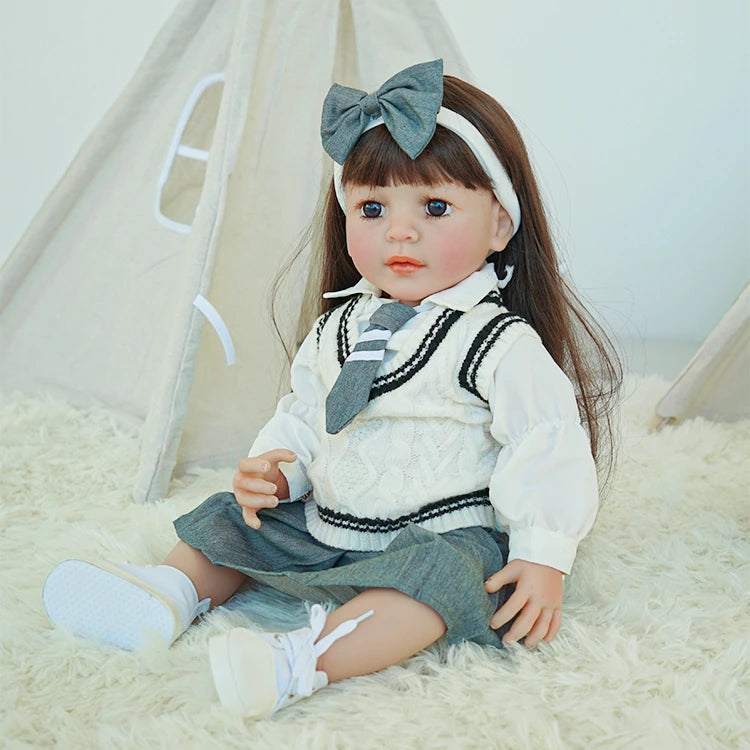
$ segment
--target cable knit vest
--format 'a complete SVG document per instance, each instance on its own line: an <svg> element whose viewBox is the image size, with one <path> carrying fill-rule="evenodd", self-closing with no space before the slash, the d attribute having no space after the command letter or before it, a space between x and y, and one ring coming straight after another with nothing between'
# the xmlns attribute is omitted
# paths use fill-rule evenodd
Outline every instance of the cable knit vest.
<svg viewBox="0 0 750 750"><path fill-rule="evenodd" d="M521 318L504 308L498 291L494 291L467 313L439 307L420 315L400 351L381 367L371 390L370 401L349 426L334 436L325 433L325 411L321 408L316 428L321 440L318 454L306 470L314 490L305 507L308 531L319 540L333 547L364 551L383 550L406 525L415 524L439 533L468 526L494 527L494 516L487 487L501 448L489 433L492 416L488 404L489 383L505 351L517 337L532 330ZM328 392L358 337L356 319L365 300L359 295L320 317L313 332L318 341L318 374Z"/></svg>

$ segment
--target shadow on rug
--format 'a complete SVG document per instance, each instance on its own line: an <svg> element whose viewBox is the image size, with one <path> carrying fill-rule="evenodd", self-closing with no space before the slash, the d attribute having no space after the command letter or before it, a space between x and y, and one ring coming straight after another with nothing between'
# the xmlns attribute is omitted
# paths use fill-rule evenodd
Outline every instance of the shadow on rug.
<svg viewBox="0 0 750 750"><path fill-rule="evenodd" d="M154 643L136 653L124 653L51 630L41 607L40 588L53 564L68 557L158 563L176 541L170 521L216 491L230 488L233 470L201 473L173 482L168 499L151 506L133 505L129 496L138 455L138 440L115 429L105 414L81 413L55 400L6 398L0 401L0 537L3 616L0 626L0 745L11 748L372 748L738 748L750 746L749 536L750 422L722 425L696 420L652 434L647 430L654 403L667 388L664 380L628 380L619 468L610 493L566 583L563 624L556 642L528 653L522 646L501 651L465 644L449 649L439 645L380 673L334 685L265 721L255 722L226 714L216 702L207 672L207 638L231 626L295 627L305 618L305 604L267 590L248 592L206 617L169 649Z"/></svg>

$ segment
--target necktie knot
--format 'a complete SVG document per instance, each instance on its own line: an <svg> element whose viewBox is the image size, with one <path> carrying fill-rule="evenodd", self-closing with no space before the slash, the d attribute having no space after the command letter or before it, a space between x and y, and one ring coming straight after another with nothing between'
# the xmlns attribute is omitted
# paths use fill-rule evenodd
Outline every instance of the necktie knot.
<svg viewBox="0 0 750 750"><path fill-rule="evenodd" d="M416 314L413 308L400 302L392 302L388 303L383 303L378 309L374 311L369 320L369 326L375 326L389 330L393 332L399 329L412 317Z"/></svg>

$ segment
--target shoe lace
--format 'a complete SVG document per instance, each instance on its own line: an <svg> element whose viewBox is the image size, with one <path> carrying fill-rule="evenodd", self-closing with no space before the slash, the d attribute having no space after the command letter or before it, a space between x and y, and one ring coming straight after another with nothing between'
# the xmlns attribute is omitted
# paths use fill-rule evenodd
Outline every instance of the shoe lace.
<svg viewBox="0 0 750 750"><path fill-rule="evenodd" d="M321 605L316 604L311 607L310 618L310 627L285 635L289 648L286 649L291 676L287 692L288 696L310 696L315 690L315 677L318 658L330 648L336 641L355 630L358 624L374 614L374 610L370 610L359 617L342 622L330 633L318 641L326 620L327 614Z"/></svg>

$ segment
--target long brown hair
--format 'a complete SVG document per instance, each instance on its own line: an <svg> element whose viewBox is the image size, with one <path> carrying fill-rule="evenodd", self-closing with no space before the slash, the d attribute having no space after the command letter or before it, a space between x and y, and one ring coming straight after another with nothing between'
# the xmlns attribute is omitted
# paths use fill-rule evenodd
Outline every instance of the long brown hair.
<svg viewBox="0 0 750 750"><path fill-rule="evenodd" d="M503 252L491 257L497 276L502 277L506 264L514 266L513 277L501 294L506 308L524 317L535 328L548 352L574 384L581 420L587 429L603 485L609 477L615 456L615 432L612 421L622 377L620 361L609 338L560 274L558 259L525 145L512 119L498 102L481 90L453 76L444 76L443 106L462 115L477 128L496 153L511 180L521 206L521 226ZM439 125L431 141L417 159L412 161L397 145L384 126L365 132L346 159L343 170L343 184L382 186L393 184L431 184L448 181L470 188L491 190L491 182L464 140ZM357 282L360 277L349 256L346 248L345 216L339 205L331 182L324 200L318 282L315 294L319 315L346 300L321 298L322 292L347 288Z"/></svg>

